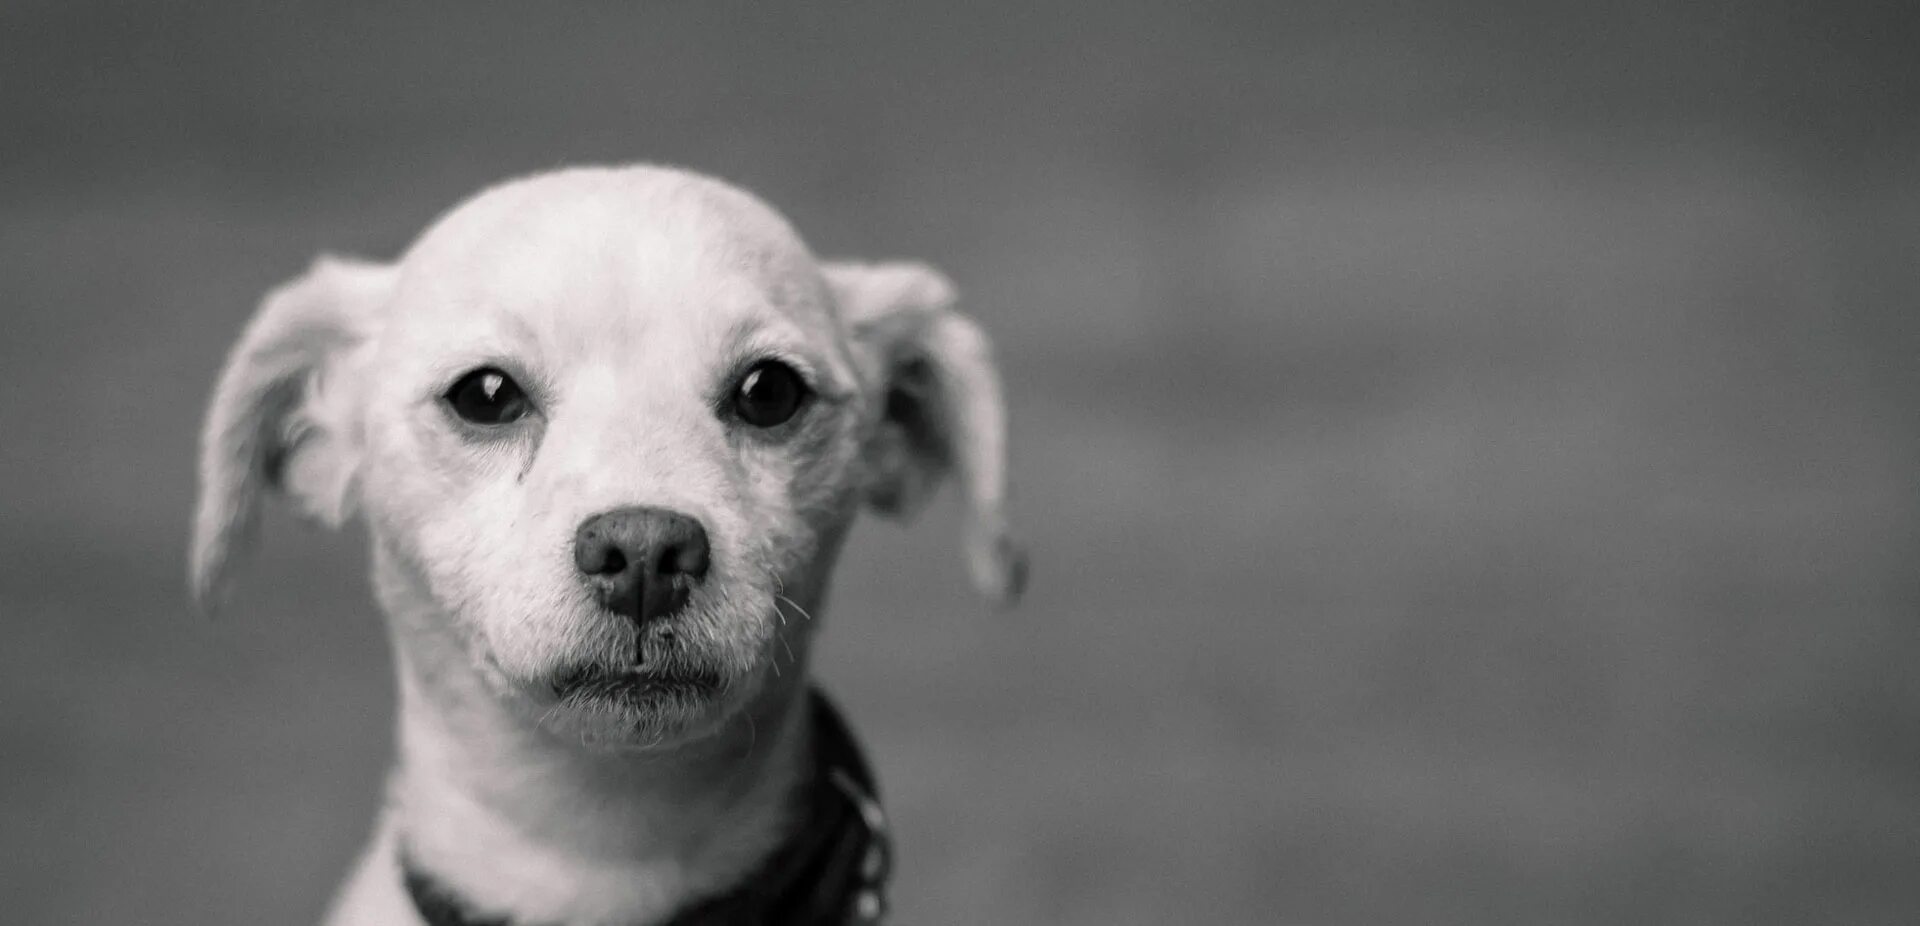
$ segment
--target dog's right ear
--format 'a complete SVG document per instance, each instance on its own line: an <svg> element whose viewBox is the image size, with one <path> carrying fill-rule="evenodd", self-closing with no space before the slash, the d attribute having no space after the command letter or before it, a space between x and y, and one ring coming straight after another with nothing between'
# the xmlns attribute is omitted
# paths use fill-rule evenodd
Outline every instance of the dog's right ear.
<svg viewBox="0 0 1920 926"><path fill-rule="evenodd" d="M312 518L335 527L352 512L359 455L356 378L348 371L391 293L398 272L391 266L322 256L303 274L269 293L233 348L213 394L201 441L198 497L191 544L190 587L196 603L208 610L216 604L234 556L256 523L262 488L282 491Z"/></svg>

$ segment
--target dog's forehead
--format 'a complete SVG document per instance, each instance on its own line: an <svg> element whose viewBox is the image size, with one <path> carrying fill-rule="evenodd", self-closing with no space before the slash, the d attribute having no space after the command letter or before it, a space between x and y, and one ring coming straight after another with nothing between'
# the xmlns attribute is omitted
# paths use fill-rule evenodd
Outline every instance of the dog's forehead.
<svg viewBox="0 0 1920 926"><path fill-rule="evenodd" d="M667 168L568 169L491 188L451 211L426 232L403 260L402 310L467 321L500 314L556 336L590 333L605 339L637 324L670 331L737 326L746 321L784 319L803 329L833 330L832 308L812 255L783 217L753 196L709 177Z"/></svg>

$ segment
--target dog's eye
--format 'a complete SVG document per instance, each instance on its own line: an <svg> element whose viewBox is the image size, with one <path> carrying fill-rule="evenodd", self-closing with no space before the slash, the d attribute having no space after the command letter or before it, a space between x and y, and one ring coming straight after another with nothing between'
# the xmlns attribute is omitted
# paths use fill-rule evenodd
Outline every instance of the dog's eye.
<svg viewBox="0 0 1920 926"><path fill-rule="evenodd" d="M732 411L742 422L757 428L773 428L793 418L810 393L800 374L787 364L772 360L763 360L754 364L737 383L732 398Z"/></svg>
<svg viewBox="0 0 1920 926"><path fill-rule="evenodd" d="M451 408L462 420L479 425L504 425L518 420L532 410L532 403L518 384L504 372L491 367L469 371L453 384L443 398Z"/></svg>

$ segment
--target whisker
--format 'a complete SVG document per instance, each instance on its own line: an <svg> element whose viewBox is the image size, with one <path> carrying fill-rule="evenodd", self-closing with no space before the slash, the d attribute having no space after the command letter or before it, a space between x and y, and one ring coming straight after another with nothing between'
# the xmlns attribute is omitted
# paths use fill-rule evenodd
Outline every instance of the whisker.
<svg viewBox="0 0 1920 926"><path fill-rule="evenodd" d="M814 619L807 610L791 599L781 594L776 594L776 599L793 606L806 619L810 621Z"/></svg>

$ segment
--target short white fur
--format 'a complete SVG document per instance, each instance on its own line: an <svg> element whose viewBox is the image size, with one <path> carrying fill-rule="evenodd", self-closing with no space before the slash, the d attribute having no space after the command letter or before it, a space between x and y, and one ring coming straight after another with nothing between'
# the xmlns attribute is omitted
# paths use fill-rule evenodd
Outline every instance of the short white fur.
<svg viewBox="0 0 1920 926"><path fill-rule="evenodd" d="M648 923L740 879L784 836L785 808L806 753L801 694L830 570L857 509L911 515L951 470L966 502L964 549L973 583L996 604L1019 596L1025 560L1007 527L1006 417L989 343L977 325L956 310L952 283L923 263L820 263L776 212L737 188L681 169L636 166L565 170L508 182L455 207L392 264L325 257L268 296L236 344L216 387L203 436L189 578L201 602L218 602L265 494L279 494L331 527L357 517L371 532L373 587L390 626L400 684L397 762L373 840L327 916L334 926L416 923L395 858L400 845L476 904L529 922ZM700 520L712 540L712 569L666 630L638 628L594 603L568 552L578 524L593 514L635 504L669 508ZM565 702L553 680L573 666L615 664L636 654L708 670L723 682L711 697L640 711ZM801 370L815 396L789 427L756 434L725 417L725 392L742 365L769 356ZM513 427L482 433L452 417L441 397L461 373L489 365L510 373L538 409Z"/></svg>

